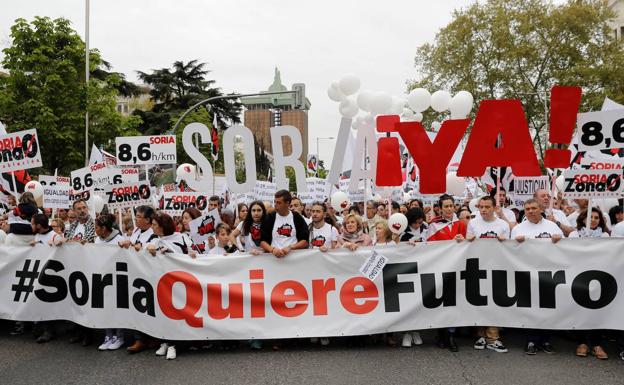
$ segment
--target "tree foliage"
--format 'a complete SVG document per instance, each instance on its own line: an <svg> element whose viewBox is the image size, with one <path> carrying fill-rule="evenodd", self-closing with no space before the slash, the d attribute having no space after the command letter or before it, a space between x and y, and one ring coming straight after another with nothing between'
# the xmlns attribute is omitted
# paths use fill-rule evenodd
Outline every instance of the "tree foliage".
<svg viewBox="0 0 624 385"><path fill-rule="evenodd" d="M205 69L206 63L200 63L196 60L192 60L186 63L182 61L176 61L171 68L161 68L148 73L138 71L139 79L151 87L150 95L155 104L151 111L136 111L138 115L142 117L143 123L140 129L146 135L161 134L172 129L175 123L187 109L202 100L223 95L221 89L213 87L216 81L205 79L210 71ZM217 100L209 104L210 111L216 113L219 127L226 127L227 124L240 123L239 117L241 106L240 102L229 100ZM190 122L194 121L204 123L210 127L212 122L212 115L205 114L206 119L194 120L184 119ZM200 114L204 107L200 107L195 111L199 114L194 118L201 118ZM185 125L180 124L180 131Z"/></svg>
<svg viewBox="0 0 624 385"><path fill-rule="evenodd" d="M624 60L624 52L620 43L615 40L613 31L607 22L614 16L603 0L585 0L571 1L562 5L554 5L551 1L535 0L520 1L506 0L490 0L476 3L467 8L454 12L452 21L438 32L433 43L428 43L419 47L415 59L415 65L421 76L409 82L409 89L423 87L430 90L447 89L455 92L463 89L472 92L477 103L481 100L500 98L516 98L523 101L536 146L542 155L547 145L547 135L544 103L549 101L549 91L553 85L575 85L583 87L583 101L582 110L599 109L605 96L624 102L624 72L620 69Z"/></svg>
<svg viewBox="0 0 624 385"><path fill-rule="evenodd" d="M2 66L9 72L9 76L0 78L0 118L11 132L31 128L37 128L41 144L44 171L51 172L56 168L65 174L74 169L84 166L85 114L88 109L90 116L89 141L113 149L115 136L135 134L139 121L137 117L125 118L116 112L116 97L119 87L123 85L123 79L119 74L98 72L98 76L92 78L87 88L85 80L85 44L71 27L69 20L61 18L53 20L46 17L36 17L31 23L19 18L11 28L11 46L3 50ZM106 67L97 49L90 52L90 69L92 73Z"/></svg>

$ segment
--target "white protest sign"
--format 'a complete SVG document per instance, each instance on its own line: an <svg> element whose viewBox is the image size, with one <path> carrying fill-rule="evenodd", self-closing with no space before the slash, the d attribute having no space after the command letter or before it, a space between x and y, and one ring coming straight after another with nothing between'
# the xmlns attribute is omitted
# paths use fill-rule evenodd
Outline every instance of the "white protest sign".
<svg viewBox="0 0 624 385"><path fill-rule="evenodd" d="M142 182L118 185L108 185L105 191L106 195L104 201L110 209L124 208L133 207L141 205L152 205L151 194L152 196L150 185L145 181L140 181Z"/></svg>
<svg viewBox="0 0 624 385"><path fill-rule="evenodd" d="M378 253L373 249L371 254L360 268L359 270L362 275L368 278L372 281L382 272L384 267L388 261L388 258Z"/></svg>
<svg viewBox="0 0 624 385"><path fill-rule="evenodd" d="M608 198L621 196L624 189L624 183L622 183L622 174L621 170L565 170L563 174L564 180L563 197L568 198Z"/></svg>
<svg viewBox="0 0 624 385"><path fill-rule="evenodd" d="M300 200L305 204L309 204L313 203L316 199L315 192L314 193L315 185L316 181L314 180L317 178L306 178L307 192L298 192L297 195Z"/></svg>
<svg viewBox="0 0 624 385"><path fill-rule="evenodd" d="M172 216L181 216L184 210L188 208L195 208L201 211L205 210L208 205L208 198L207 194L198 192L163 192L163 206L162 208L164 212Z"/></svg>
<svg viewBox="0 0 624 385"><path fill-rule="evenodd" d="M43 201L43 207L53 209L66 209L71 207L70 194L71 196L69 185L50 185L44 186Z"/></svg>
<svg viewBox="0 0 624 385"><path fill-rule="evenodd" d="M597 111L578 114L577 118L579 151L590 151L624 147L624 109L614 109L616 110Z"/></svg>
<svg viewBox="0 0 624 385"><path fill-rule="evenodd" d="M91 190L95 188L104 188L109 185L109 178L110 172L105 163L99 163L97 164L91 165L71 172L71 186L75 194L76 193Z"/></svg>
<svg viewBox="0 0 624 385"><path fill-rule="evenodd" d="M139 182L139 176L140 170L136 168L132 167L124 167L108 166L108 183L113 185L133 183Z"/></svg>
<svg viewBox="0 0 624 385"><path fill-rule="evenodd" d="M42 166L41 154L36 129L29 129L0 136L0 172L7 172L34 168Z"/></svg>
<svg viewBox="0 0 624 385"><path fill-rule="evenodd" d="M175 164L177 160L176 147L176 139L174 135L162 135L158 136L145 136L123 137L116 137L117 165L123 165L167 164Z"/></svg>
<svg viewBox="0 0 624 385"><path fill-rule="evenodd" d="M277 186L275 183L263 181L257 181L254 191L256 198L261 201L267 201L274 202L275 193L277 192Z"/></svg>
<svg viewBox="0 0 624 385"><path fill-rule="evenodd" d="M70 186L70 177L60 176L39 175L38 180L42 186L53 186L55 185Z"/></svg>
<svg viewBox="0 0 624 385"><path fill-rule="evenodd" d="M595 170L607 170L622 169L624 165L624 159L622 158L603 159L596 159L585 157L581 158L581 166L586 169Z"/></svg>
<svg viewBox="0 0 624 385"><path fill-rule="evenodd" d="M539 176L535 177L514 177L513 181L514 185L513 198L515 206L522 206L526 200L531 199L536 191L539 189L544 189L548 191L550 190L550 184L548 176Z"/></svg>
<svg viewBox="0 0 624 385"><path fill-rule="evenodd" d="M321 178L313 178L314 182L314 192L315 200L320 201L324 201L327 197L328 199L329 191L329 187L330 187L326 180Z"/></svg>
<svg viewBox="0 0 624 385"><path fill-rule="evenodd" d="M217 209L214 209L205 215L203 215L189 222L189 227L191 235L195 241L200 243L204 241L210 236L214 236L215 234L216 228L221 222L220 216Z"/></svg>

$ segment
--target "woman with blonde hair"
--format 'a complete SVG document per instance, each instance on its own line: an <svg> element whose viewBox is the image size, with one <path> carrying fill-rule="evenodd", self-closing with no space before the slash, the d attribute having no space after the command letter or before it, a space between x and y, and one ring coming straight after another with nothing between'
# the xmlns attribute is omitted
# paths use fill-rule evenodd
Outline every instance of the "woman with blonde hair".
<svg viewBox="0 0 624 385"><path fill-rule="evenodd" d="M338 244L338 247L344 247L350 250L355 250L360 246L370 246L372 243L371 238L364 231L362 218L358 215L351 212L344 217L343 228L343 232L339 235L337 240Z"/></svg>

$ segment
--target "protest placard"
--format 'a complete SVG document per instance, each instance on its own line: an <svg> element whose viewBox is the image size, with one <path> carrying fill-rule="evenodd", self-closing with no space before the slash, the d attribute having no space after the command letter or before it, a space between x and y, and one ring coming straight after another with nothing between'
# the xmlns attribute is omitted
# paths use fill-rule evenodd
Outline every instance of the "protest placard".
<svg viewBox="0 0 624 385"><path fill-rule="evenodd" d="M565 170L563 174L564 178L564 183L563 196L567 198L601 198L620 197L624 189L624 183L622 183L622 171L617 169L615 170Z"/></svg>
<svg viewBox="0 0 624 385"><path fill-rule="evenodd" d="M160 164L175 164L177 160L176 145L176 139L174 135L161 135L157 136L116 137L117 165L137 165Z"/></svg>
<svg viewBox="0 0 624 385"><path fill-rule="evenodd" d="M30 129L28 130L20 131L0 136L0 172L7 172L34 168L42 166L41 153L36 129Z"/></svg>
<svg viewBox="0 0 624 385"><path fill-rule="evenodd" d="M105 190L105 197L104 202L108 205L109 209L125 208L138 206L141 205L152 205L151 194L151 190L149 184L145 181L140 181L142 182L118 185L108 185Z"/></svg>

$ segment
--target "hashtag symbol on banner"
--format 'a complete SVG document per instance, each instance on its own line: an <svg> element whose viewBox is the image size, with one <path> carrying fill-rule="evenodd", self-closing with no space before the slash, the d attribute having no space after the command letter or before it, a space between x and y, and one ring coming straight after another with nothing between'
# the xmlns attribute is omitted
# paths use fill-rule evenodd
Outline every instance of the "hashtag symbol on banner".
<svg viewBox="0 0 624 385"><path fill-rule="evenodd" d="M26 259L23 266L21 270L16 270L15 277L19 279L18 284L13 284L11 288L15 292L14 301L17 302L21 301L22 293L26 293L24 295L23 302L26 302L29 295L33 290L35 282L39 274L39 270L40 260L35 260L31 270L31 259Z"/></svg>

